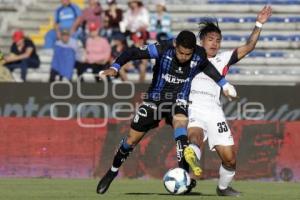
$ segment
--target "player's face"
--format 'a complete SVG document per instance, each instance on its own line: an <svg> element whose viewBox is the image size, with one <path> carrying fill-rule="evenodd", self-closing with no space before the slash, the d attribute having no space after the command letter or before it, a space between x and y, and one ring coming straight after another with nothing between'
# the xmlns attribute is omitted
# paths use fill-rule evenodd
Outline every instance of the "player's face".
<svg viewBox="0 0 300 200"><path fill-rule="evenodd" d="M202 45L205 49L208 57L214 57L216 55L220 48L221 44L221 35L219 33L213 32L208 32L204 37L201 42L202 42Z"/></svg>
<svg viewBox="0 0 300 200"><path fill-rule="evenodd" d="M179 62L180 63L184 63L190 60L193 54L194 50L195 49L191 49L185 48L179 45L176 45L175 47L176 57Z"/></svg>

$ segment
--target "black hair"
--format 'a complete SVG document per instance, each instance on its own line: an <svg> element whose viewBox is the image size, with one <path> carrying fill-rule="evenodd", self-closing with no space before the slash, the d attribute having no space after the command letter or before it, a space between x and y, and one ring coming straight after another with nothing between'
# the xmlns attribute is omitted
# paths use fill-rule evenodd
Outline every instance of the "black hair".
<svg viewBox="0 0 300 200"><path fill-rule="evenodd" d="M196 46L196 37L194 33L190 31L186 30L182 30L184 31L181 31L178 35L176 39L176 45L181 46L188 49L194 49Z"/></svg>
<svg viewBox="0 0 300 200"><path fill-rule="evenodd" d="M222 36L221 29L219 27L218 22L216 18L203 18L199 24L199 31L198 35L201 41L207 34L207 33L214 32L220 34L221 38Z"/></svg>

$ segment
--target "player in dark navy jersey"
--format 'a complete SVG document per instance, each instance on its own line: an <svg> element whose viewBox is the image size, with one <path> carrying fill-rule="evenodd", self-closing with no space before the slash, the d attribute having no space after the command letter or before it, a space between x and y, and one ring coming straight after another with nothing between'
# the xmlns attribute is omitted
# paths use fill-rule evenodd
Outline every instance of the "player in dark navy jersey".
<svg viewBox="0 0 300 200"><path fill-rule="evenodd" d="M114 178L117 176L119 168L126 159L130 153L142 138L146 132L153 128L157 127L161 119L165 118L167 123L173 126L174 132L174 137L176 141L178 162L180 167L188 170L189 166L184 159L183 154L184 148L188 145L187 136L187 102L192 80L195 75L202 71L210 77L222 87L223 91L226 96L236 96L236 92L233 86L228 83L219 73L211 63L207 60L204 48L200 47L196 45L196 37L191 31L181 31L175 41L166 41L159 44L151 44L142 48L133 48L122 53L116 60L110 69L101 72L99 76L116 76L120 68L130 60L141 59L156 59L156 64L153 70L154 71L151 85L143 102L140 106L131 124L131 128L128 136L121 141L121 144L114 158L112 166L100 181L97 187L97 193L102 194L106 192Z"/></svg>

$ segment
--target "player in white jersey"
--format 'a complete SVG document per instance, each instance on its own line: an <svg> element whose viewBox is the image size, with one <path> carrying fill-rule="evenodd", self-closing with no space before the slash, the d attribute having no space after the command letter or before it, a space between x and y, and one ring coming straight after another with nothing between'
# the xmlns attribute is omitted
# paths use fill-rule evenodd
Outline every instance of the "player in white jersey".
<svg viewBox="0 0 300 200"><path fill-rule="evenodd" d="M208 140L209 148L216 151L222 161L219 171L220 179L216 191L219 196L238 196L241 194L229 186L235 174L236 166L236 157L234 149L234 143L233 138L225 117L220 100L220 88L214 81L204 74L200 73L193 79L189 99L191 103L189 106L189 113L188 136L190 145L185 149L184 154L185 158L191 167L196 176L200 176L202 171L198 163L201 157L201 149L205 140ZM259 37L263 25L269 18L271 16L272 10L270 6L265 6L257 15L256 24L246 44L231 51L226 51L221 53L217 52L220 50L222 35L217 23L213 23L211 20L201 23L199 35L202 45L206 50L209 61L214 64L214 65L221 74L225 76L227 74L229 66L237 62L254 49Z"/></svg>

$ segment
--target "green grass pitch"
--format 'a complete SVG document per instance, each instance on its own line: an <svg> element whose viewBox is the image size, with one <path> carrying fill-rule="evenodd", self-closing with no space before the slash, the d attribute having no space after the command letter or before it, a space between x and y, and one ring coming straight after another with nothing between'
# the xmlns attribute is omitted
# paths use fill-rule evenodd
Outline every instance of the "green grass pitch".
<svg viewBox="0 0 300 200"><path fill-rule="evenodd" d="M204 181L199 181L197 186L190 195L182 195L176 196L168 194L164 188L162 181L158 180L130 179L118 179L114 181L106 194L102 195L97 195L95 190L98 180L64 179L0 179L0 200L51 200L92 200L96 199L107 200L172 200L176 199L185 200L190 200L195 199L199 200L203 199L208 200L223 199L225 198L217 197L215 192L216 184L216 180ZM243 192L243 195L236 199L247 200L293 200L300 200L300 183L265 182L251 181L235 181L233 184L234 188Z"/></svg>

